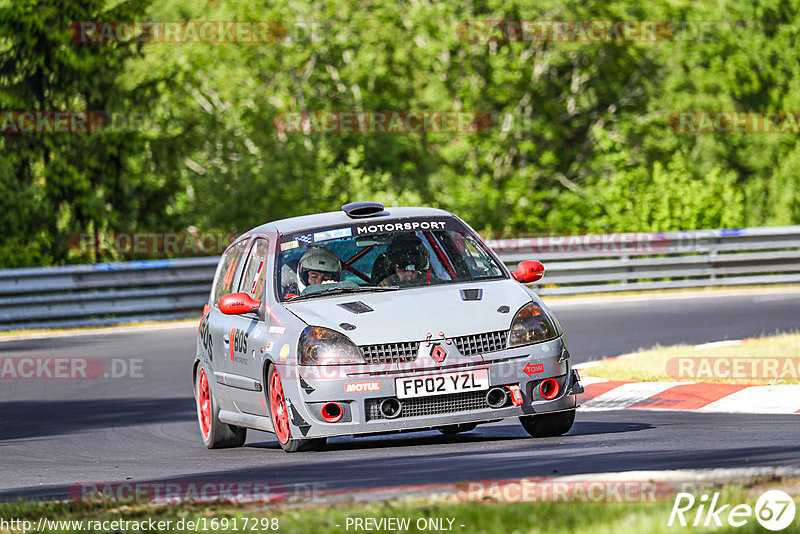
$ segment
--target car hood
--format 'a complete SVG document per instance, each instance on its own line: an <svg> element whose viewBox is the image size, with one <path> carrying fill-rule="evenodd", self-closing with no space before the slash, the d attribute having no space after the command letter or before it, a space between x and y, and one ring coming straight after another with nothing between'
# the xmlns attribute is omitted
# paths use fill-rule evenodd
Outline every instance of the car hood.
<svg viewBox="0 0 800 534"><path fill-rule="evenodd" d="M357 293L284 303L285 307L309 325L326 327L344 333L358 345L425 340L428 333L432 333L434 339L441 338L438 333L443 332L446 338L508 329L516 311L533 298L518 282L510 280L450 284L372 293ZM481 300L464 301L462 297L461 290L482 289ZM361 302L373 310L357 314L340 305ZM357 327L352 330L344 330L339 323L348 323ZM508 313L497 312L503 306L508 307Z"/></svg>

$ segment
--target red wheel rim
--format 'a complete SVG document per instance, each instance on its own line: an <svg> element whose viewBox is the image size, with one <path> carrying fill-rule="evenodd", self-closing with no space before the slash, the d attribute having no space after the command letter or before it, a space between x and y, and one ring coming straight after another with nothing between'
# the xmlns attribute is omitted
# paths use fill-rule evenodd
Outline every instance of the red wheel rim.
<svg viewBox="0 0 800 534"><path fill-rule="evenodd" d="M211 420L211 405L209 388L206 374L204 370L202 370L198 381L198 411L201 429L204 437L208 437L210 432Z"/></svg>
<svg viewBox="0 0 800 534"><path fill-rule="evenodd" d="M273 369L270 380L270 406L273 423L276 435L281 444L287 443L290 437L290 432L288 415L280 378L278 372Z"/></svg>

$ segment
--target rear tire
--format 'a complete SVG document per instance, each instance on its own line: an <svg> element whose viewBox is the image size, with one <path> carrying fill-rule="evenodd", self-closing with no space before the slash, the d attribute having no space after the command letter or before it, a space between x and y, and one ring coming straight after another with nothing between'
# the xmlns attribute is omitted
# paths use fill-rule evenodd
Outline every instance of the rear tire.
<svg viewBox="0 0 800 534"><path fill-rule="evenodd" d="M245 444L247 428L227 424L219 421L219 407L209 387L206 371L202 368L196 382L195 392L198 420L204 444L210 449L240 447Z"/></svg>
<svg viewBox="0 0 800 534"><path fill-rule="evenodd" d="M469 423L463 424L450 425L442 427L436 428L439 432L445 435L453 435L468 432L473 430L477 427L477 423Z"/></svg>
<svg viewBox="0 0 800 534"><path fill-rule="evenodd" d="M533 437L553 437L562 435L566 433L572 428L577 410L573 409L568 411L552 413L547 413L529 416L523 416L519 418L524 429Z"/></svg>
<svg viewBox="0 0 800 534"><path fill-rule="evenodd" d="M290 452L317 451L322 450L325 446L327 438L303 439L295 439L291 437L291 429L288 412L283 391L282 384L279 374L275 366L271 366L268 375L268 388L270 415L278 442L285 452Z"/></svg>

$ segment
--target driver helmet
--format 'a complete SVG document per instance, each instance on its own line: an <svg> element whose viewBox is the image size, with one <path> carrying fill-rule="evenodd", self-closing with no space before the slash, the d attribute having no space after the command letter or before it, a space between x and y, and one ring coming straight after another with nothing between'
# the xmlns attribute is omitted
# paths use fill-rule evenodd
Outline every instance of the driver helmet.
<svg viewBox="0 0 800 534"><path fill-rule="evenodd" d="M322 247L319 247L310 249L303 254L298 264L297 277L297 286L301 294L309 284L308 279L308 270L330 273L335 281L339 281L341 274L341 262L334 252Z"/></svg>
<svg viewBox="0 0 800 534"><path fill-rule="evenodd" d="M412 234L404 234L394 239L387 248L386 254L389 261L393 267L401 270L416 271L424 271L428 270L430 263L428 250L420 238Z"/></svg>

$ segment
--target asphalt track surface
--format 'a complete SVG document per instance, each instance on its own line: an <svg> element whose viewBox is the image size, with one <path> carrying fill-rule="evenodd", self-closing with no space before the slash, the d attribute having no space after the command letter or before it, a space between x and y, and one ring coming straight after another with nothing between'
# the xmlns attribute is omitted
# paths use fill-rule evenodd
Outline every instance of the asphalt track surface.
<svg viewBox="0 0 800 534"><path fill-rule="evenodd" d="M93 380L0 380L0 498L65 498L76 483L121 482L265 482L289 488L296 485L324 490L351 490L462 481L645 470L760 467L800 468L800 421L799 417L632 410L578 413L572 432L559 438L530 439L515 419L481 426L473 432L448 437L432 432L329 440L325 452L285 454L270 433L250 431L244 448L209 451L203 446L197 425L189 370L193 356L196 325L124 333L0 341L2 357L81 356L143 360L141 378L100 378ZM641 297L615 302L607 299L549 303L564 327L575 363L619 354L656 344L700 343L800 329L800 292L784 293L772 291L762 293Z"/></svg>

